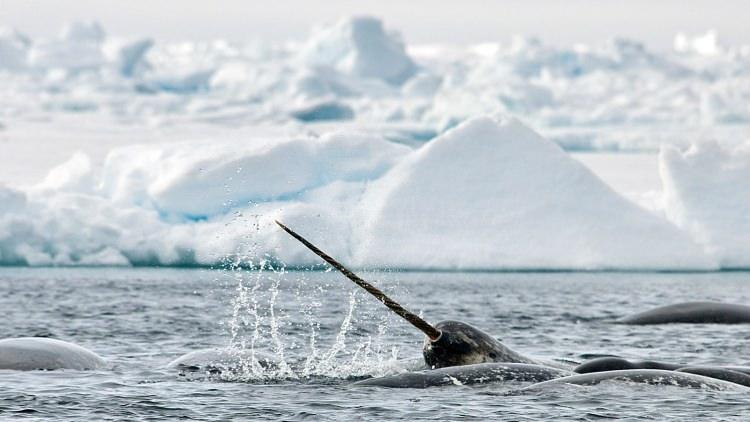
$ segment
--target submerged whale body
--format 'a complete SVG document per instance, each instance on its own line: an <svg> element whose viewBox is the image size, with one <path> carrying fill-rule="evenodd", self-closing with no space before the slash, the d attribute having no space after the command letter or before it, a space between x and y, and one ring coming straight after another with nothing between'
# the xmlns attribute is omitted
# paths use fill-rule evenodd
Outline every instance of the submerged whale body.
<svg viewBox="0 0 750 422"><path fill-rule="evenodd" d="M697 366L690 366L677 369L676 372L682 372L696 374L737 384L750 387L750 375L747 374L740 371L730 369L729 367Z"/></svg>
<svg viewBox="0 0 750 422"><path fill-rule="evenodd" d="M728 324L750 323L750 306L707 301L705 302L687 302L659 307L643 312L621 318L615 322L624 324L642 325L655 324L684 323L705 323Z"/></svg>
<svg viewBox="0 0 750 422"><path fill-rule="evenodd" d="M630 369L579 374L554 379L538 383L525 388L521 391L536 390L565 384L582 385L596 385L606 381L619 381L655 385L674 386L715 390L722 391L746 391L750 392L750 388L735 383L691 373L656 369Z"/></svg>
<svg viewBox="0 0 750 422"><path fill-rule="evenodd" d="M602 357L586 361L574 368L573 372L581 374L588 373L620 370L635 369L651 369L674 370L687 366L678 364L647 360L630 360L618 357Z"/></svg>
<svg viewBox="0 0 750 422"><path fill-rule="evenodd" d="M616 357L603 357L587 361L574 368L573 372L580 374L586 374L602 372L641 369L651 369L681 372L695 374L726 381L750 387L750 367L736 366L695 366L662 362L647 360L632 360Z"/></svg>
<svg viewBox="0 0 750 422"><path fill-rule="evenodd" d="M569 371L540 365L520 363L482 363L470 365L455 366L429 370L411 372L395 375L369 379L356 382L353 386L372 386L394 388L423 388L452 385L473 385L505 381L540 382L569 375Z"/></svg>
<svg viewBox="0 0 750 422"><path fill-rule="evenodd" d="M190 352L174 360L167 365L167 369L174 369L184 373L195 372L200 372L212 374L231 373L239 373L245 371L250 370L254 367L263 369L276 365L270 355L260 352L251 350L234 348L208 348Z"/></svg>
<svg viewBox="0 0 750 422"><path fill-rule="evenodd" d="M69 369L74 370L91 370L103 367L106 363L101 357L89 350L75 344L50 338L31 337L11 338L0 340L0 369L24 371Z"/></svg>

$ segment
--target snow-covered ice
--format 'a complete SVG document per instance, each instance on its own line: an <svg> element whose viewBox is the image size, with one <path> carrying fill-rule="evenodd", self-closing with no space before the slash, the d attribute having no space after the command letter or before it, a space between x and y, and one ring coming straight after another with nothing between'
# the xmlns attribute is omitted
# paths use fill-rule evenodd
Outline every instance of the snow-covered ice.
<svg viewBox="0 0 750 422"><path fill-rule="evenodd" d="M285 43L167 42L112 37L96 22L68 24L56 38L32 39L11 28L0 28L0 149L0 256L0 264L43 265L212 265L233 256L279 259L293 266L319 263L271 223L278 217L348 263L359 266L447 269L705 269L750 267L749 179L750 97L750 46L725 45L716 31L703 35L677 34L673 51L653 51L637 41L614 38L597 45L552 46L528 36L477 45L410 45L392 28L374 17L352 17L313 29L308 39ZM612 169L588 157L572 158L570 152L658 152L660 174L643 177L627 165L601 180L589 168L603 174Z"/></svg>
<svg viewBox="0 0 750 422"><path fill-rule="evenodd" d="M707 252L719 261L720 265L725 268L750 268L750 141L735 147L723 147L715 142L705 142L694 146L683 152L674 147L665 147L660 153L660 170L665 187L666 212L670 219L687 231L699 242L705 246Z"/></svg>
<svg viewBox="0 0 750 422"><path fill-rule="evenodd" d="M669 223L625 200L557 146L515 120L497 122L489 118L478 118L467 122L432 141L403 161L385 177L374 183L364 198L367 227L359 241L363 246L360 258L363 264L382 266L441 268L541 268L576 269L629 268L637 269L670 268L710 268L712 264L688 236ZM649 249L643 248L644 239L649 239Z"/></svg>
<svg viewBox="0 0 750 422"><path fill-rule="evenodd" d="M4 263L36 265L110 265L115 264L210 265L234 254L278 258L290 265L311 265L318 260L278 230L271 221L278 217L324 246L331 253L357 266L444 269L710 269L739 262L726 259L690 229L683 231L666 219L641 208L622 197L557 146L514 119L501 120L486 117L469 120L415 150L374 135L344 132L298 138L204 141L124 147L113 150L98 169L83 153L54 169L44 181L26 190L2 189L4 207L0 216L0 257ZM687 197L680 189L669 187L670 204L701 204L700 192L689 185L703 177L700 169L674 176L670 182L686 189ZM714 167L736 159L731 155L715 158ZM689 218L713 220L699 213ZM740 199L731 206L748 206ZM718 239L728 234L716 229Z"/></svg>
<svg viewBox="0 0 750 422"><path fill-rule="evenodd" d="M239 44L220 40L201 42L155 42L148 38L125 40L111 36L97 23L73 23L53 39L31 39L8 27L0 32L0 123L7 127L17 120L49 118L65 113L87 113L133 125L154 124L170 125L198 121L240 125L293 124L297 121L352 120L354 124L409 125L420 126L423 132L439 133L468 118L497 112L520 117L537 130L569 150L657 150L663 143L679 143L684 146L708 136L724 143L736 143L750 135L750 46L725 45L716 31L697 36L677 34L674 51L654 51L634 40L615 38L597 44L559 47L528 37L468 46L446 45L411 45L380 20L367 16L348 18L313 29L308 39L285 43L257 43Z"/></svg>

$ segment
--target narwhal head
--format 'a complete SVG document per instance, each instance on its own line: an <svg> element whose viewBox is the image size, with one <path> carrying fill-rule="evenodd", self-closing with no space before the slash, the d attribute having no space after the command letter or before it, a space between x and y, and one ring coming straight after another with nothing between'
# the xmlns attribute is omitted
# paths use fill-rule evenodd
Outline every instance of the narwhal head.
<svg viewBox="0 0 750 422"><path fill-rule="evenodd" d="M423 354L426 362L431 368L436 368L474 364L488 362L535 363L513 351L488 334L468 324L457 321L443 321L433 326L419 316L407 310L400 305L370 283L362 279L337 261L298 234L276 220L279 226L332 266L341 272L348 278L374 296L386 306L422 332L427 336L423 350Z"/></svg>
<svg viewBox="0 0 750 422"><path fill-rule="evenodd" d="M423 349L423 355L426 363L432 368L436 368L474 364L489 362L513 362L518 360L513 352L508 349L497 340L486 333L468 324L458 321L447 320L438 323L434 326L442 334L436 339L426 338Z"/></svg>

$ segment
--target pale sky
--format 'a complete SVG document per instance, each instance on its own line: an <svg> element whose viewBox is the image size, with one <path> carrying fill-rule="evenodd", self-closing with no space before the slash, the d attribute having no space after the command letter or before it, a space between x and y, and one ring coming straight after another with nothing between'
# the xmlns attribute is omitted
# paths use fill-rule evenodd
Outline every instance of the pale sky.
<svg viewBox="0 0 750 422"><path fill-rule="evenodd" d="M33 37L50 36L57 33L65 21L74 20L99 20L110 35L129 37L151 36L159 40L189 40L222 38L236 41L304 39L314 24L335 21L338 17L356 14L369 14L381 17L389 28L400 31L408 43L470 43L507 40L513 34L535 35L552 44L594 43L617 35L643 41L656 48L670 48L675 32L702 33L709 29L718 29L720 39L730 44L750 44L750 29L746 26L750 12L750 2L739 0L503 0L459 0L448 1L426 0L390 0L368 1L340 0L317 1L287 0L221 0L211 1L175 0L0 0L0 25L13 26Z"/></svg>

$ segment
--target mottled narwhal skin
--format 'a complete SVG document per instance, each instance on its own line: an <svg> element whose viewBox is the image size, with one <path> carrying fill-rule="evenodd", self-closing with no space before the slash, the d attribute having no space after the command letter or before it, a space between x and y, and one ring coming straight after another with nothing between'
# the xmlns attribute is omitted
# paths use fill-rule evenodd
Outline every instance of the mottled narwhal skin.
<svg viewBox="0 0 750 422"><path fill-rule="evenodd" d="M441 331L441 336L436 340L426 339L423 350L423 354L426 364L432 368L439 368L493 362L524 363L535 364L539 363L523 356L510 349L488 334L466 323L450 320L446 320L435 324L435 328Z"/></svg>
<svg viewBox="0 0 750 422"><path fill-rule="evenodd" d="M508 381L529 382L540 382L569 375L569 371L545 366L521 363L504 363L499 362L457 366L411 372L376 378L372 378L354 383L353 386L372 386L394 388L423 388L453 385L474 385Z"/></svg>
<svg viewBox="0 0 750 422"><path fill-rule="evenodd" d="M659 369L629 369L621 370L587 373L557 378L535 384L525 388L520 391L534 391L542 388L564 384L585 385L595 385L607 381L622 381L655 385L675 386L723 391L736 391L749 392L750 390L741 384L726 381L722 379L709 377L693 373L663 370Z"/></svg>
<svg viewBox="0 0 750 422"><path fill-rule="evenodd" d="M592 374L606 372L614 372L628 370L663 370L695 374L725 381L750 387L750 375L746 372L750 372L750 368L738 366L694 366L647 360L632 360L616 357L604 357L593 359L585 362L573 369L573 372L580 374Z"/></svg>
<svg viewBox="0 0 750 422"><path fill-rule="evenodd" d="M695 374L704 376L750 387L750 375L739 371L733 370L728 367L698 366L691 366L677 369L676 372L681 372Z"/></svg>

